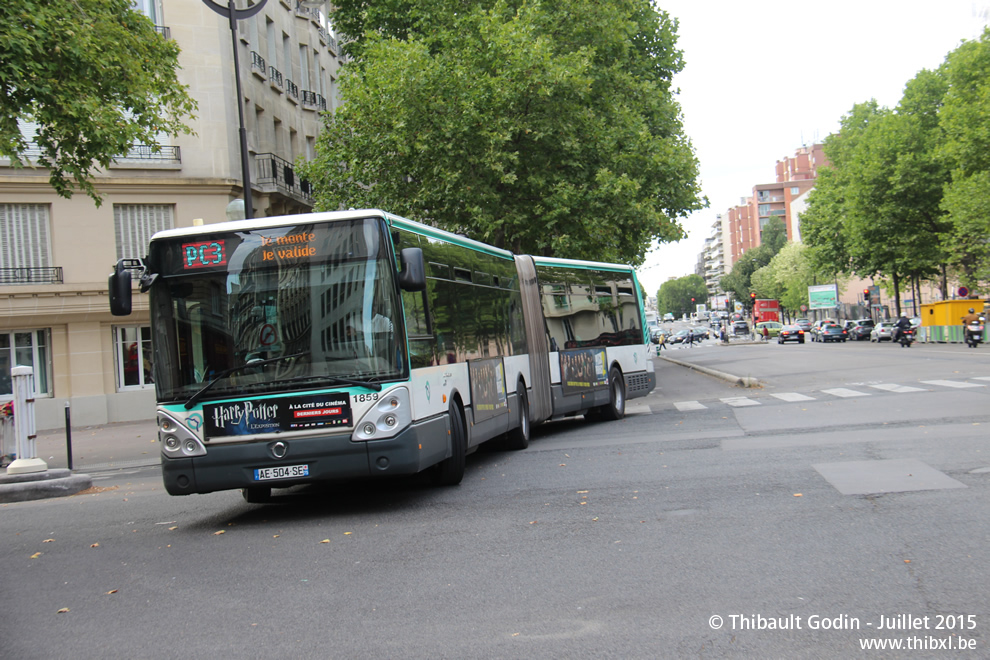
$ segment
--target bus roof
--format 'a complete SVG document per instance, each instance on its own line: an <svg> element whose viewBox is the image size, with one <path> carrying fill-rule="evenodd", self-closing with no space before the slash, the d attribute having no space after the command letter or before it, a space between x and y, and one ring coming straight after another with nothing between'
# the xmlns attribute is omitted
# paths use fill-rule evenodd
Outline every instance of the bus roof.
<svg viewBox="0 0 990 660"><path fill-rule="evenodd" d="M533 256L534 262L538 265L563 267L568 268L596 270L608 270L620 272L629 272L635 274L635 269L629 265L582 260L535 256Z"/></svg>
<svg viewBox="0 0 990 660"><path fill-rule="evenodd" d="M387 213L378 209L367 209L353 210L345 211L323 212L238 220L177 228L156 232L152 240L192 236L222 232L233 232L280 227L301 224L309 224L315 222L333 221L373 217L390 217Z"/></svg>

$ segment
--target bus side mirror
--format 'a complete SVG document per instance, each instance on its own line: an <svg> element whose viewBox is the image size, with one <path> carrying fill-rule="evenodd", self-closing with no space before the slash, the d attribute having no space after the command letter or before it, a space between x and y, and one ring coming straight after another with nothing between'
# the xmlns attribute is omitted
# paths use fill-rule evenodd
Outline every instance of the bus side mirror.
<svg viewBox="0 0 990 660"><path fill-rule="evenodd" d="M110 312L115 316L126 316L130 314L132 310L132 302L131 273L120 262L114 267L114 271L108 278Z"/></svg>
<svg viewBox="0 0 990 660"><path fill-rule="evenodd" d="M411 247L402 249L400 255L400 261L402 269L399 275L399 284L401 289L407 291L422 291L426 289L425 264L422 249Z"/></svg>

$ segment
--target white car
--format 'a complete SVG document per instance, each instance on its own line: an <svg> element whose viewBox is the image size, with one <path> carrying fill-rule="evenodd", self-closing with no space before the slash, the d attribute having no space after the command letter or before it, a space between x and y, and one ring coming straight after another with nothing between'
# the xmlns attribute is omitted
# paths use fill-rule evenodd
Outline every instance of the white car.
<svg viewBox="0 0 990 660"><path fill-rule="evenodd" d="M892 339L892 332L894 327L894 323L888 322L880 322L874 326L870 333L870 342L878 342Z"/></svg>

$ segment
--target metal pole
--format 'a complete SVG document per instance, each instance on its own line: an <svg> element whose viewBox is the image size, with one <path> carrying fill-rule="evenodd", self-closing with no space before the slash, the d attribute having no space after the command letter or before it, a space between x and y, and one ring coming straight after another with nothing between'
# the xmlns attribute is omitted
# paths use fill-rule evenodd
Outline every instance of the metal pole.
<svg viewBox="0 0 990 660"><path fill-rule="evenodd" d="M71 438L71 422L70 405L69 401L66 401L65 406L65 424L66 442L67 462L67 466L70 471L73 470L73 456Z"/></svg>
<svg viewBox="0 0 990 660"><path fill-rule="evenodd" d="M253 206L250 181L250 176L246 132L244 115L237 38L237 30L236 26L237 16L234 0L228 0L228 11L233 53L233 61L235 76L236 99L239 119L239 135L243 193L245 209L245 219L253 219Z"/></svg>

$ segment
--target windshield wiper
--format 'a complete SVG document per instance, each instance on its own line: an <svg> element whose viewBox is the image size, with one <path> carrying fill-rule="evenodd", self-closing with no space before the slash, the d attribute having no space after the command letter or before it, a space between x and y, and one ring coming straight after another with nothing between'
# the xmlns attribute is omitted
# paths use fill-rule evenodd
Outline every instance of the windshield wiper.
<svg viewBox="0 0 990 660"><path fill-rule="evenodd" d="M187 410L191 409L199 399L219 381L239 371L249 368L262 366L271 363L302 357L311 354L307 351L291 355L282 356L261 360L253 360L241 365L224 370L191 396L184 405Z"/></svg>
<svg viewBox="0 0 990 660"><path fill-rule="evenodd" d="M381 391L382 387L381 383L342 377L319 375L309 375L273 381L269 384L279 384L311 380L319 380L330 386L341 385L347 385L363 387L371 389L377 392Z"/></svg>

